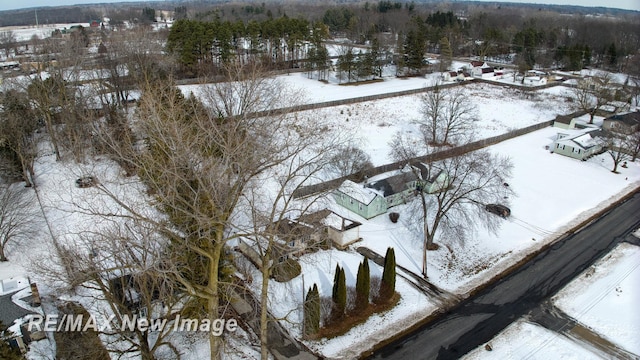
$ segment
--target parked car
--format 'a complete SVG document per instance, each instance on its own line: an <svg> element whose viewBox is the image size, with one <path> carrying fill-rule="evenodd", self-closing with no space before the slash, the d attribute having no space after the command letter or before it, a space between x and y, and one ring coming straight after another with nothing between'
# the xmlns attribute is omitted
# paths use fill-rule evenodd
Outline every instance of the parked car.
<svg viewBox="0 0 640 360"><path fill-rule="evenodd" d="M486 212L487 211L494 214L504 218L509 217L511 212L510 210L507 206L500 204L489 204L485 205Z"/></svg>

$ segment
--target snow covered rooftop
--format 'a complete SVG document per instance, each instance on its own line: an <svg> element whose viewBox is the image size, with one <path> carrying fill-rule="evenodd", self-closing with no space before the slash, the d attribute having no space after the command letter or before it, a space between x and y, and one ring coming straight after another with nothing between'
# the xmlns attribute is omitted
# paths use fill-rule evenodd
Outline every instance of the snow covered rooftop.
<svg viewBox="0 0 640 360"><path fill-rule="evenodd" d="M378 192L370 188L365 187L350 180L345 180L342 184L337 190L337 191L345 194L354 199L364 204L369 204L374 200L376 196L381 196Z"/></svg>

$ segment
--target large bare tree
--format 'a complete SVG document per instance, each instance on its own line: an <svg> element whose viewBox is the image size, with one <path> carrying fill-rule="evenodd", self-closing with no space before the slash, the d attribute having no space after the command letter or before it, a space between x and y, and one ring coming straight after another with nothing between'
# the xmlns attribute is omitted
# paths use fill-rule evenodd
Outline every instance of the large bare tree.
<svg viewBox="0 0 640 360"><path fill-rule="evenodd" d="M231 81L212 85L208 91L203 91L203 103L190 96L185 97L169 80L142 82L142 94L131 132L143 141L131 142L125 147L105 131L103 141L130 168L134 169L153 197L156 205L167 217L165 222L151 219L128 208L127 201L104 187L100 187L138 218L155 223L170 240L173 248L181 254L178 259L182 266L173 275L182 288L202 305L207 317L212 321L218 318L225 302L224 289L225 243L236 236L232 230L234 211L243 195L256 177L277 166L289 162L300 150L295 144L300 135L295 117L274 110L290 99L283 97L282 87L254 66L229 66L227 74ZM221 339L212 333L209 339L211 358L220 358Z"/></svg>
<svg viewBox="0 0 640 360"><path fill-rule="evenodd" d="M37 119L25 92L14 89L10 89L0 94L0 102L2 106L0 110L0 131L3 135L0 141L0 147L4 147L8 149L12 158L19 166L22 177L27 187L35 185L34 176L34 161L37 154L37 140L35 132L38 126Z"/></svg>
<svg viewBox="0 0 640 360"><path fill-rule="evenodd" d="M612 88L612 81L610 73L605 73L579 80L576 86L572 89L574 102L576 110L586 112L590 117L589 124L593 124L594 116L604 107L611 104L614 99L615 92Z"/></svg>
<svg viewBox="0 0 640 360"><path fill-rule="evenodd" d="M8 260L6 252L8 244L30 239L36 232L37 216L31 211L33 198L31 197L32 193L21 187L16 184L12 185L0 184L0 262Z"/></svg>
<svg viewBox="0 0 640 360"><path fill-rule="evenodd" d="M422 98L422 119L418 120L425 142L433 146L452 145L467 138L473 127L473 123L476 119L477 113L476 107L471 103L465 95L461 87L443 87L437 85L431 90L426 92Z"/></svg>
<svg viewBox="0 0 640 360"><path fill-rule="evenodd" d="M418 192L422 211L421 220L423 239L423 259L422 268L423 276L427 278L427 250L437 249L435 242L436 236L454 238L464 241L479 225L493 231L499 226L499 218L485 210L485 205L496 203L508 205L507 199L511 191L505 184L510 176L512 165L509 159L495 155L486 150L482 150L456 155L443 160L428 164L416 164L417 159L416 146L398 133L392 142L392 157L399 161L405 161L409 164L413 164L412 169L423 180L429 180L435 182L434 192L430 194L423 191Z"/></svg>

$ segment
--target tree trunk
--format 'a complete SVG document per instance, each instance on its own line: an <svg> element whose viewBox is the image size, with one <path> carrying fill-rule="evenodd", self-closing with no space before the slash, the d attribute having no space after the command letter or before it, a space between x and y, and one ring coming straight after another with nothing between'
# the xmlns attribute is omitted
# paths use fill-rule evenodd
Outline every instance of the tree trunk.
<svg viewBox="0 0 640 360"><path fill-rule="evenodd" d="M270 261L269 250L268 248L262 260L262 279L260 301L260 333L261 355L261 360L269 360L268 343L268 289L270 270Z"/></svg>
<svg viewBox="0 0 640 360"><path fill-rule="evenodd" d="M207 307L210 323L214 324L218 318L219 314L219 261L224 243L222 236L222 229L217 232L215 242L212 246L211 250L211 259L209 263L209 276L207 288L210 296L208 300ZM214 335L211 331L209 335L210 353L210 360L221 359L221 341L219 336Z"/></svg>

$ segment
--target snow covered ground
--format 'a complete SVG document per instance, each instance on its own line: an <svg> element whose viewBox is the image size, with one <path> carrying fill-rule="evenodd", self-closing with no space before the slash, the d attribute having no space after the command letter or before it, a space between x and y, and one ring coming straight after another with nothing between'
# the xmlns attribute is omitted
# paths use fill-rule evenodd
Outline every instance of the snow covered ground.
<svg viewBox="0 0 640 360"><path fill-rule="evenodd" d="M355 287L358 266L364 257L354 252L346 252L333 249L305 255L300 260L303 274L286 283L280 283L273 280L269 282L269 299L273 315L290 320L281 322L294 337L301 338L302 305L303 297L312 285L316 283L321 297L331 297L334 273L337 264L345 269L347 287ZM396 291L401 294L401 299L395 307L383 313L373 315L365 322L352 328L348 333L330 340L324 339L317 341L305 341L306 345L326 357L334 359L349 359L356 358L363 352L370 349L376 344L389 337L391 333L388 329L402 329L410 327L437 309L437 305L424 294L399 276L396 281ZM254 292L258 293L261 280L261 273L255 269L252 275L254 279L252 285ZM369 260L371 276L382 278L382 268Z"/></svg>
<svg viewBox="0 0 640 360"><path fill-rule="evenodd" d="M488 147L491 152L510 157L514 165L512 178L507 182L516 195L509 200L512 216L505 220L495 235L481 228L463 243L454 239L436 239L441 246L439 250L429 251L427 271L430 282L448 291L463 294L516 262L532 251L555 239L579 220L586 218L617 198L621 194L640 186L640 166L636 161L618 174L611 173L611 158L605 154L594 157L585 162L550 153L545 147L553 141L559 129L550 127ZM393 211L400 212L400 221L394 225L384 214L367 221L329 201L334 211L362 223L360 233L363 241L355 245L368 247L380 254L384 254L388 246L396 247L397 263L416 273L421 273L421 235L419 222L413 214L420 213L417 202L395 207Z"/></svg>
<svg viewBox="0 0 640 360"><path fill-rule="evenodd" d="M637 286L640 282L640 247L626 243L621 243L614 250L584 272L556 295L553 299L555 305L574 319L618 346L640 356L640 312L637 307L640 302L640 291Z"/></svg>
<svg viewBox="0 0 640 360"><path fill-rule="evenodd" d="M550 331L539 325L520 319L509 326L490 342L491 351L486 350L484 346L479 347L474 350L462 358L465 360L499 359L508 360L526 359L537 360L560 359L571 360L603 359L601 355L593 353L576 343L566 336Z"/></svg>
<svg viewBox="0 0 640 360"><path fill-rule="evenodd" d="M640 354L640 339L637 335L640 330L640 313L637 309L640 297L637 285L640 281L640 247L626 243L621 243L607 255L585 271L552 298L554 304L572 318L622 349L637 355ZM482 345L465 356L464 360L497 359L601 359L607 355L588 348L569 336L549 330L537 324L521 319L508 327L489 342L492 350L488 351Z"/></svg>
<svg viewBox="0 0 640 360"><path fill-rule="evenodd" d="M516 195L509 200L512 215L495 234L479 229L475 235L463 242L453 239L437 239L441 249L429 252L428 265L429 281L441 288L457 294L464 294L559 235L579 219L584 219L640 184L640 168L636 162L616 174L611 173L610 160L607 155L598 156L584 162L549 153L544 147L553 141L558 129L546 128L539 131L492 146L489 151L511 157L514 164L513 178L507 181ZM90 215L91 206L97 206L94 189L78 189L73 185L76 178L89 174L97 175L99 181L110 181L118 192L138 194L144 191L134 179L122 179L118 168L108 161L101 160L80 165L66 162L56 162L51 153L43 151L37 161L35 170L44 207L54 233L61 241L73 241L73 235L86 228L96 229L98 225ZM397 131L414 132L418 129L413 122L419 115L419 98L415 95L320 110L323 122L336 131L350 132L371 156L376 165L388 162L388 140ZM490 136L535 123L552 119L555 115L569 112L561 87L537 92L529 98L522 96L519 92L487 84L471 84L463 88L470 100L478 105L478 137ZM325 356L335 358L352 358L392 334L423 319L437 308L434 302L403 279L398 279L397 290L402 297L398 306L384 314L376 315L344 335L330 340L308 341L307 345ZM300 335L300 306L304 289L317 282L322 296L330 295L335 264L341 264L347 271L347 283L353 286L358 263L363 258L352 251L343 252L332 250L304 256L302 260L303 275L286 284L270 282L270 310L277 316L286 316L292 323L282 322L295 335ZM365 220L336 206L329 198L327 203L334 211L362 223L360 234L364 240L355 246L366 246L383 255L388 246L395 247L397 262L415 273L421 273L420 226L412 214L416 213L415 202L393 208L401 214L399 223L393 224L383 215L370 220ZM280 77L295 87L305 88L310 102L317 102L422 87L427 84L427 79L387 79L383 82L356 86L343 86L310 80L303 73ZM42 233L30 243L12 245L9 249L10 263L0 264L0 279L30 275L30 268L34 261L41 261L47 253L48 236L43 225ZM540 329L519 323L529 333L538 334ZM381 274L381 268L370 262L372 275ZM40 292L45 296L49 289L42 283ZM256 271L253 286L259 285L259 275Z"/></svg>

